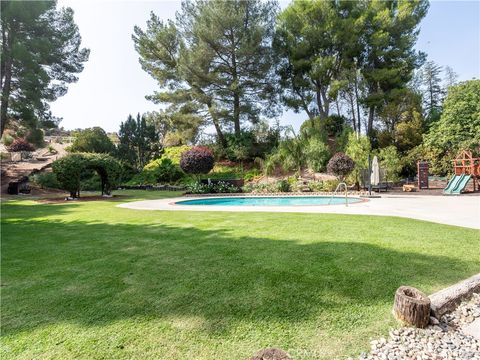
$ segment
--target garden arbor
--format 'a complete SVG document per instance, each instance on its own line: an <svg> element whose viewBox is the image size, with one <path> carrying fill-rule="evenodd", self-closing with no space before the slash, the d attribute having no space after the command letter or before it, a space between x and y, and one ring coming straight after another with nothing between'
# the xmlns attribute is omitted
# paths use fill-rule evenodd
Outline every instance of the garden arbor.
<svg viewBox="0 0 480 360"><path fill-rule="evenodd" d="M111 156L107 154L85 153L72 153L56 161L52 164L52 168L58 180L64 189L70 192L70 195L73 199L79 197L80 191L80 181L82 174L90 170L94 170L99 176L101 180L101 189L102 195L107 194L108 196L120 177L121 171L121 164Z"/></svg>

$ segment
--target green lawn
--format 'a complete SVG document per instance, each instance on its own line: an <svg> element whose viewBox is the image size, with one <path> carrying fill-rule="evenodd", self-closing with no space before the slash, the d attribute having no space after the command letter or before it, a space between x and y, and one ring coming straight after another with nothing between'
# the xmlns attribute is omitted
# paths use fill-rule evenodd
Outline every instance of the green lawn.
<svg viewBox="0 0 480 360"><path fill-rule="evenodd" d="M247 359L259 348L275 346L288 350L296 359L321 359L344 358L367 349L370 337L383 335L395 324L391 316L393 294L399 285L411 285L430 293L478 272L480 267L479 234L476 230L397 218L336 215L271 213L223 213L138 211L114 207L119 202L105 201L47 205L26 201L2 202L2 242L1 246L2 296L2 359L21 358L81 358ZM136 198L176 195L156 192L128 192Z"/></svg>

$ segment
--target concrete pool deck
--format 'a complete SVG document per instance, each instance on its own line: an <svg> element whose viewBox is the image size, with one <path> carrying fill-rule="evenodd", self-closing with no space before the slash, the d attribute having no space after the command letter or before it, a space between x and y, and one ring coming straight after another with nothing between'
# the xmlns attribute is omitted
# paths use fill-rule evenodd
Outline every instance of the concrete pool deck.
<svg viewBox="0 0 480 360"><path fill-rule="evenodd" d="M318 205L312 206L308 205L296 206L229 206L207 205L178 205L174 202L185 200L191 200L200 198L195 196L139 201L117 205L118 207L139 210L188 211L268 212L289 212L343 214L364 215L394 216L429 221L443 224L460 226L469 228L480 229L480 196L442 196L420 195L382 195L381 198L372 198L362 202L346 205ZM200 197L204 199L209 197Z"/></svg>

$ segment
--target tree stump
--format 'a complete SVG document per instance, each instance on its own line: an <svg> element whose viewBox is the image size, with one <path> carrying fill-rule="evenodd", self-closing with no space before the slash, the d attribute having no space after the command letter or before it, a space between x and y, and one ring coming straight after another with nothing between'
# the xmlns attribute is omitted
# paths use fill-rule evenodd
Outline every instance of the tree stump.
<svg viewBox="0 0 480 360"><path fill-rule="evenodd" d="M406 286L402 286L396 290L393 311L395 317L398 320L409 325L413 325L420 328L424 328L429 324L430 310L430 299L422 292L415 288Z"/></svg>
<svg viewBox="0 0 480 360"><path fill-rule="evenodd" d="M261 350L254 354L250 360L292 360L292 357L286 352L280 349L276 348L269 348Z"/></svg>

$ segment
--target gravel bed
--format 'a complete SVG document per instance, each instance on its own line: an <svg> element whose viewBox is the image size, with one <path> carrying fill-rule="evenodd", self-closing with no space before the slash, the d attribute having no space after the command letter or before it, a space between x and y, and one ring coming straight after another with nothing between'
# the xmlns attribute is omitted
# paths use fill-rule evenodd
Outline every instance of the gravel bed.
<svg viewBox="0 0 480 360"><path fill-rule="evenodd" d="M475 319L480 318L480 294L473 294L471 299L462 303L456 310L443 316L439 321L432 317L430 324L426 329L419 329L411 327L405 327L398 329L391 330L388 339L384 338L371 341L371 351L360 356L360 360L402 360L406 359L411 360L449 360L453 359L480 360L480 341L463 333L461 327L474 321Z"/></svg>

